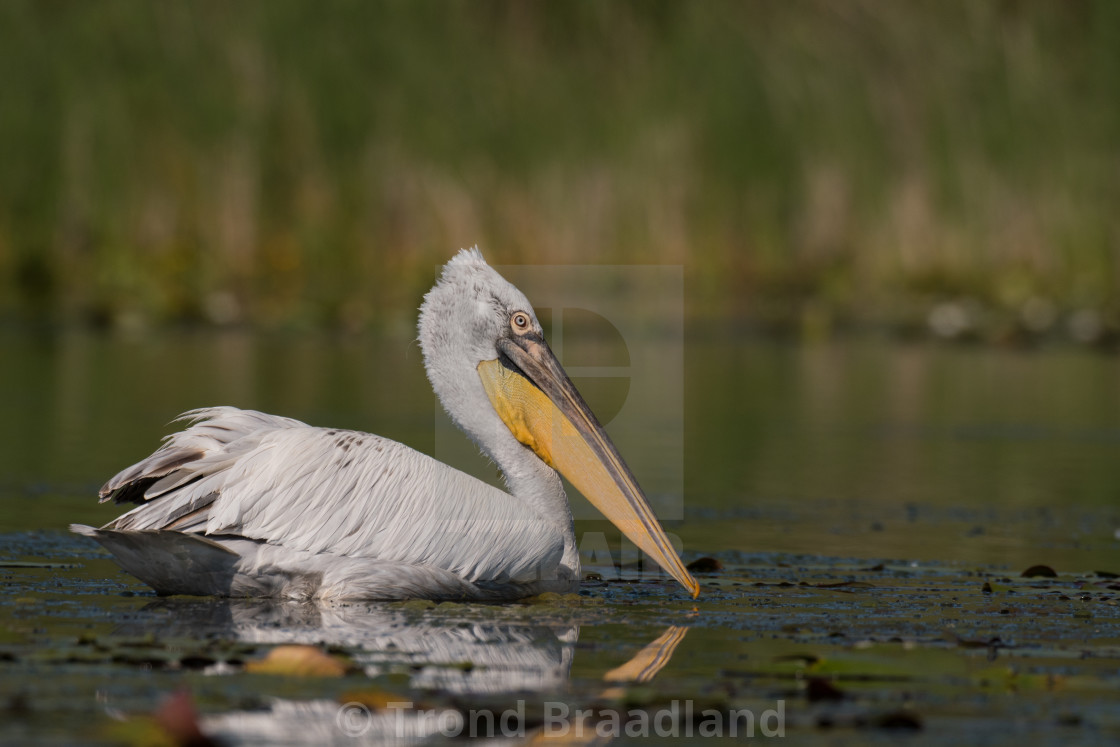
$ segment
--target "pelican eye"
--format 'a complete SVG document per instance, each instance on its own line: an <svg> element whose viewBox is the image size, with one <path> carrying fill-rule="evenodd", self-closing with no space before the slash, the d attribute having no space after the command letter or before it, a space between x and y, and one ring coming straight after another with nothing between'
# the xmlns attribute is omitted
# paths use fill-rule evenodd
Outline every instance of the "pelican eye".
<svg viewBox="0 0 1120 747"><path fill-rule="evenodd" d="M511 326L515 332L524 332L530 330L530 321L528 315L523 312L516 312L511 317Z"/></svg>

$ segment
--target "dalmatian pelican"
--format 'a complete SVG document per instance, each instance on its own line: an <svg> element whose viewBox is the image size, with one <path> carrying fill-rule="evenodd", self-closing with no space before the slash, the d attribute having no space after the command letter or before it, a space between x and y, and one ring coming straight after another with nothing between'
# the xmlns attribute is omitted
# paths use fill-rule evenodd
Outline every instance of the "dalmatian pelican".
<svg viewBox="0 0 1120 747"><path fill-rule="evenodd" d="M429 381L451 418L501 470L508 493L397 442L366 433L310 426L290 418L230 407L198 408L179 417L190 426L172 435L152 455L114 476L100 491L101 500L139 505L101 528L71 524L71 530L99 541L125 570L163 594L339 600L389 600L410 599L506 601L547 592L572 592L580 586L580 561L571 511L560 472L636 545L696 597L700 589L663 532L634 476L544 340L542 329L527 298L486 263L478 248L461 251L447 263L420 308L419 340Z"/></svg>

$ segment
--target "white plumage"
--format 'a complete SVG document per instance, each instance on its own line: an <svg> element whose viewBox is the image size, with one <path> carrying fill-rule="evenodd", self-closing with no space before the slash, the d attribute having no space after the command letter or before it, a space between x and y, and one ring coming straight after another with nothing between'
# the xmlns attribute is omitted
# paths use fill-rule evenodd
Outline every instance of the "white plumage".
<svg viewBox="0 0 1120 747"><path fill-rule="evenodd" d="M536 383L504 355L515 343L553 362L527 299L486 264L476 249L455 256L421 307L420 339L431 384L452 418L502 468L509 494L399 443L369 433L313 427L293 419L230 407L199 408L180 417L191 425L167 438L161 449L112 478L101 490L102 499L140 504L101 529L72 524L73 530L98 540L131 573L162 593L334 599L390 599L411 598L504 600L550 591L573 591L578 585L580 568L570 510L557 472L526 444L519 413L500 415L493 402L504 393L486 387L480 373L483 363L507 365L517 389L532 392ZM584 416L577 406L564 422Z"/></svg>

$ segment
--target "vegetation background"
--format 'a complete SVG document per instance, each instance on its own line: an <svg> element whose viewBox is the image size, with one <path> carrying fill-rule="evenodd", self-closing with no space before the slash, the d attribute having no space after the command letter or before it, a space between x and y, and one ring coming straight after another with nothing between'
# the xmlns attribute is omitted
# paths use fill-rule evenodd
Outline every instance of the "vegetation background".
<svg viewBox="0 0 1120 747"><path fill-rule="evenodd" d="M1088 343L1107 340L1120 329L1120 4L1109 0L874 0L471 2L449 0L180 2L5 0L0 12L0 318L132 328L170 323L355 329L412 313L438 265L458 248L479 243L496 263L666 263L685 267L688 315L816 335L862 325L996 339L1069 334Z"/></svg>

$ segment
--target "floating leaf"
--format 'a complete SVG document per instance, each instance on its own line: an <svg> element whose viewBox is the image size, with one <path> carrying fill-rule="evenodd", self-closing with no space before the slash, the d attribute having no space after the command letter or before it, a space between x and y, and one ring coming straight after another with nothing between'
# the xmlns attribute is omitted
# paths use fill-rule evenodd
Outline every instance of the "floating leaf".
<svg viewBox="0 0 1120 747"><path fill-rule="evenodd" d="M180 690L165 699L153 715L156 722L172 739L174 745L190 745L194 747L204 747L210 745L218 745L215 741L205 735L199 727L197 711L189 691Z"/></svg>
<svg viewBox="0 0 1120 747"><path fill-rule="evenodd" d="M273 648L263 660L251 661L246 664L246 670L255 673L310 677L339 677L346 674L348 667L347 663L339 657L328 655L318 648L306 645L282 645Z"/></svg>
<svg viewBox="0 0 1120 747"><path fill-rule="evenodd" d="M370 688L356 691L347 691L338 698L339 703L358 703L372 710L380 710L388 708L392 705L404 702L411 702L414 709L425 709L431 707L422 703L415 702L413 698L389 691L375 688Z"/></svg>
<svg viewBox="0 0 1120 747"><path fill-rule="evenodd" d="M699 573L708 573L720 571L724 567L721 561L715 558L706 556L697 559L689 563L686 567L690 572Z"/></svg>
<svg viewBox="0 0 1120 747"><path fill-rule="evenodd" d="M1034 565L1026 569L1021 575L1022 577L1027 578L1041 577L1050 578L1056 578L1058 575L1054 569L1049 566L1040 564L1038 565Z"/></svg>

